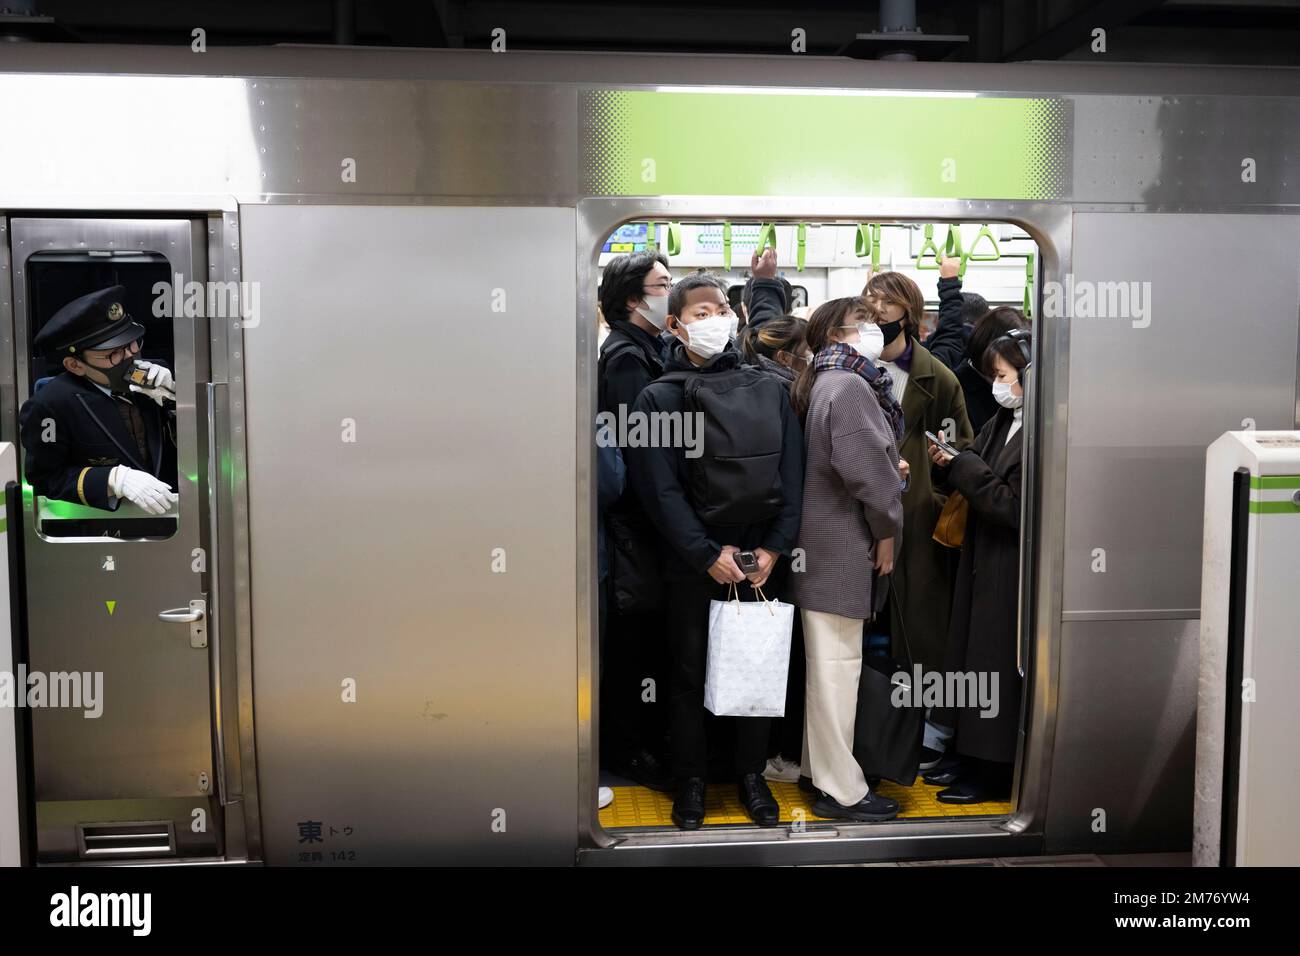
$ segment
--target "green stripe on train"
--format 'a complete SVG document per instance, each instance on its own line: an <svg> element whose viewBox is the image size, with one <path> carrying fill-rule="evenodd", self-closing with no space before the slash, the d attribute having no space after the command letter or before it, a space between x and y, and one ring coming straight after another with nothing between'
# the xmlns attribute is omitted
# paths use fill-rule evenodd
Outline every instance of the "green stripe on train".
<svg viewBox="0 0 1300 956"><path fill-rule="evenodd" d="M1073 122L1070 102L1051 98L845 94L833 92L784 93L594 90L582 93L583 192L598 195L845 196L906 198L1049 199L1067 195L1072 182L1072 160L1066 135Z"/></svg>
<svg viewBox="0 0 1300 956"><path fill-rule="evenodd" d="M1300 505L1290 501L1262 501L1252 500L1249 505L1249 513L1260 514L1281 514L1300 513Z"/></svg>
<svg viewBox="0 0 1300 956"><path fill-rule="evenodd" d="M1300 476L1294 475L1285 475L1281 476L1251 476L1251 489L1275 489L1300 488Z"/></svg>

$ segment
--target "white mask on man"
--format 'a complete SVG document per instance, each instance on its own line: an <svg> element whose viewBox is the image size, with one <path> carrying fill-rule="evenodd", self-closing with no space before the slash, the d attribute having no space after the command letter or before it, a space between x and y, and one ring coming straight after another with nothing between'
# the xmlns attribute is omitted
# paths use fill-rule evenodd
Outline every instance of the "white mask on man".
<svg viewBox="0 0 1300 956"><path fill-rule="evenodd" d="M636 311L640 314L657 329L661 331L665 330L668 305L668 295L661 296L646 296L642 305L637 307Z"/></svg>
<svg viewBox="0 0 1300 956"><path fill-rule="evenodd" d="M992 393L995 400L1002 407L1012 409L1021 407L1023 400L1023 395L1013 395L1011 383L995 382L992 386Z"/></svg>
<svg viewBox="0 0 1300 956"><path fill-rule="evenodd" d="M722 352L727 346L730 336L730 318L726 315L716 315L681 325L687 332L688 339L687 348L701 358L710 359Z"/></svg>

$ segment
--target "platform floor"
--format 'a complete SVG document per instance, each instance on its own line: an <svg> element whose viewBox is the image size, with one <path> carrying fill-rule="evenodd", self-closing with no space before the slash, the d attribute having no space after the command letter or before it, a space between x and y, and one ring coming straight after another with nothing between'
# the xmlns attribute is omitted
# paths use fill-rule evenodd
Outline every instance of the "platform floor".
<svg viewBox="0 0 1300 956"><path fill-rule="evenodd" d="M614 786L614 802L599 812L600 824L607 829L674 827L671 817L672 795L637 786ZM899 819L1003 816L1011 812L1010 802L991 802L964 806L941 803L935 797L943 788L926 784L919 778L910 789L888 782L881 783L877 792L900 802ZM710 784L706 792L706 810L705 827L718 826L753 825L739 802L734 784ZM821 820L811 811L815 796L799 789L797 783L768 780L768 784L780 807L782 821Z"/></svg>

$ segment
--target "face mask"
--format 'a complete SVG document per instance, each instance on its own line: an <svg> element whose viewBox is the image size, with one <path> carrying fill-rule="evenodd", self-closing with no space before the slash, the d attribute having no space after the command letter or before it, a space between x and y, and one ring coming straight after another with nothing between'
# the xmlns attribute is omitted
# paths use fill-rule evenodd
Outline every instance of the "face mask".
<svg viewBox="0 0 1300 956"><path fill-rule="evenodd" d="M893 343L903 331L903 321L899 320L893 322L882 324L878 326L884 337L884 345L887 346Z"/></svg>
<svg viewBox="0 0 1300 956"><path fill-rule="evenodd" d="M637 307L636 311L640 314L658 330L663 331L666 324L668 301L669 296L646 296L643 305Z"/></svg>
<svg viewBox="0 0 1300 956"><path fill-rule="evenodd" d="M120 362L107 368L102 368L91 364L83 359L83 363L106 377L111 391L124 393L128 391L126 380L126 376L134 367L134 362L137 355L127 353Z"/></svg>
<svg viewBox="0 0 1300 956"><path fill-rule="evenodd" d="M872 361L878 360L885 343L884 335L880 327L874 324L866 324L860 327L860 341L856 343L845 343Z"/></svg>
<svg viewBox="0 0 1300 956"><path fill-rule="evenodd" d="M1012 394L1012 387L1011 383L996 382L992 386L992 393L995 400L999 405L1005 408L1013 409L1021 407L1023 400L1023 395L1017 396Z"/></svg>
<svg viewBox="0 0 1300 956"><path fill-rule="evenodd" d="M739 327L739 315L733 311L730 316L730 338L735 339L738 333Z"/></svg>
<svg viewBox="0 0 1300 956"><path fill-rule="evenodd" d="M730 319L723 315L717 315L705 319L697 320L689 324L683 324L688 336L687 348L701 358L709 359L722 352L727 346L729 339Z"/></svg>

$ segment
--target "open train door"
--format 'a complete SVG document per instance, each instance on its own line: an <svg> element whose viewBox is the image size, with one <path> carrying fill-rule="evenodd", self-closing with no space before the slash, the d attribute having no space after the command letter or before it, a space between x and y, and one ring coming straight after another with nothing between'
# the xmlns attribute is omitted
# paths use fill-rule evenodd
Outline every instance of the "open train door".
<svg viewBox="0 0 1300 956"><path fill-rule="evenodd" d="M223 844L213 700L209 611L214 542L210 540L207 420L208 329L201 309L173 308L184 283L206 277L206 225L203 219L12 218L8 231L13 280L13 327L14 400L4 417L5 439L18 444L17 409L63 369L33 348L33 337L58 309L80 295L119 284L126 287L124 311L147 328L139 358L168 365L175 377L174 437L179 500L165 515L153 516L125 500L116 511L96 509L82 501L50 500L23 483L22 500L29 668L47 687L47 699L29 709L39 862L220 856ZM19 448L18 474L22 476L26 454ZM100 455L116 455L107 438Z"/></svg>

